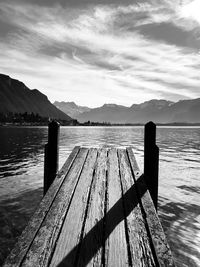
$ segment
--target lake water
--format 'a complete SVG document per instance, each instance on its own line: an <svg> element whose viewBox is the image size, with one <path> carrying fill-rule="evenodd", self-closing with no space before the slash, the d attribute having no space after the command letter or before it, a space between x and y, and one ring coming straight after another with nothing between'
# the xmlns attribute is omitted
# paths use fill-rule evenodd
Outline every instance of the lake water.
<svg viewBox="0 0 200 267"><path fill-rule="evenodd" d="M165 232L173 253L177 266L200 266L200 127L157 127L157 144L160 149L159 192L159 199L158 212ZM40 201L42 196L44 153L44 145L47 141L47 127L1 127L0 130L0 265L21 232ZM74 146L78 145L98 147L103 146L115 146L120 147L133 146L135 154L141 169L143 169L143 127L61 127L60 136L60 150L59 165L62 165Z"/></svg>

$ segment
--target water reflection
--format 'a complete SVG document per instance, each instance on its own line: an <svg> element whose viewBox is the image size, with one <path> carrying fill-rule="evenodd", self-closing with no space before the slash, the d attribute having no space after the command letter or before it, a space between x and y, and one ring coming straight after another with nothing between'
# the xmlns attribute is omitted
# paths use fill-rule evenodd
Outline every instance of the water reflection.
<svg viewBox="0 0 200 267"><path fill-rule="evenodd" d="M88 147L99 147L103 146L112 147L116 146L119 147L124 147L131 146L135 147L135 153L141 155L141 151L143 154L143 127L139 127L135 128L131 127L75 127L77 128L71 127L62 127L60 137L60 165L64 164L65 156L70 153L74 146L78 145Z"/></svg>
<svg viewBox="0 0 200 267"><path fill-rule="evenodd" d="M200 252L199 248L200 234L199 236L200 230L200 222L198 217L199 211L199 206L194 204L187 203L173 202L168 202L168 199L160 197L159 210L159 216L161 219L162 224L170 245L173 249L172 252L175 258L176 266L184 267L193 266L200 266Z"/></svg>
<svg viewBox="0 0 200 267"><path fill-rule="evenodd" d="M200 244L200 189L199 184L200 162L200 128L181 128L159 127L157 133L157 143L160 149L159 192L159 213L162 219L163 225L177 262L177 266L200 266L199 257L200 259L198 241ZM47 138L47 128L43 127L1 127L0 132L0 217L0 228L3 227L0 233L0 262L2 252L5 256L5 246L11 247L17 235L19 234L41 199L42 195L43 171L44 148ZM61 167L69 154L76 145L80 145L88 147L113 146L121 147L132 146L136 155L140 168L143 169L143 127L61 127L60 136L60 155L59 159ZM7 229L9 225L14 231Z"/></svg>
<svg viewBox="0 0 200 267"><path fill-rule="evenodd" d="M29 127L14 127L16 128L8 127L1 127L0 132L0 148L1 146L0 155L0 178L8 176L18 175L22 175L28 171L27 169L34 167L41 161L41 157L43 153L44 144L47 138L47 128Z"/></svg>
<svg viewBox="0 0 200 267"><path fill-rule="evenodd" d="M37 189L21 193L20 195L16 195L9 198L6 198L0 202L0 265L1 267L4 260L17 240L17 239L23 230L26 226L35 209L41 201L43 191L42 187Z"/></svg>

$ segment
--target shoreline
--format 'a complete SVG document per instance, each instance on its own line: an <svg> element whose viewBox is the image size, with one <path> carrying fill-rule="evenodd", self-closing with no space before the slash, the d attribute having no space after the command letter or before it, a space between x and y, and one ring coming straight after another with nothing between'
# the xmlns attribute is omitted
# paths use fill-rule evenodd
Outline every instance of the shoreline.
<svg viewBox="0 0 200 267"><path fill-rule="evenodd" d="M143 126L146 124L144 123L127 123L123 124L119 123L120 124L110 123L89 123L91 124L85 123L80 123L76 125L69 124L65 124L61 123L60 126L71 127L93 127L114 127L118 127L118 126L122 127L126 127L131 126L129 127L138 126ZM38 127L42 126L47 127L48 125L48 123L2 123L1 125L0 123L0 127L27 127L33 127L38 126ZM192 127L200 126L200 123L182 123L176 122L174 123L155 123L157 127L158 126L178 126L189 127L194 126Z"/></svg>

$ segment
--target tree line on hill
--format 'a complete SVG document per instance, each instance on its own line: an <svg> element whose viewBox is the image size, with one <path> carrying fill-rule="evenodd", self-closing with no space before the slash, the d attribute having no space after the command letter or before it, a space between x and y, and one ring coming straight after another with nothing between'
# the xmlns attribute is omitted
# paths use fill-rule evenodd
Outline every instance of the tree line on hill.
<svg viewBox="0 0 200 267"><path fill-rule="evenodd" d="M47 125L51 118L47 117L43 117L41 116L37 113L32 113L34 112L28 113L29 112L19 113L10 112L6 113L0 113L0 123L3 124L8 124L6 123L13 124L32 124L43 125ZM79 121L75 120L69 120L71 121L63 120L57 120L63 125L77 125Z"/></svg>
<svg viewBox="0 0 200 267"><path fill-rule="evenodd" d="M47 125L51 119L52 118L47 117L43 117L36 113L31 112L31 113L26 112L22 113L13 113L15 112L1 113L0 111L0 124L4 125L5 124L15 124L19 125L28 124L33 125L31 124L42 125ZM71 126L110 126L111 124L112 123L102 122L103 123L87 121L83 123L79 123L76 119L68 121L59 119L60 120L57 120L61 125L66 126L70 125Z"/></svg>
<svg viewBox="0 0 200 267"><path fill-rule="evenodd" d="M11 112L4 114L5 113L0 113L0 122L3 123L16 123L31 122L29 123L36 122L47 122L48 120L48 118L42 117L37 113L35 115L33 112L29 113L26 112L22 113L16 113Z"/></svg>
<svg viewBox="0 0 200 267"><path fill-rule="evenodd" d="M32 113L34 112L28 113L29 112L20 113L16 113L10 112L5 114L0 112L0 125L12 124L13 125L48 125L49 121L54 118L44 117L41 116L37 113ZM79 121L75 119L70 121L64 120L59 120L61 119L57 120L62 126L141 126L145 124L143 123L120 123L100 122L96 122L88 121L80 123ZM180 126L181 125L199 125L200 127L200 123L185 123L176 122L172 123L158 123L156 124L161 126L164 125Z"/></svg>

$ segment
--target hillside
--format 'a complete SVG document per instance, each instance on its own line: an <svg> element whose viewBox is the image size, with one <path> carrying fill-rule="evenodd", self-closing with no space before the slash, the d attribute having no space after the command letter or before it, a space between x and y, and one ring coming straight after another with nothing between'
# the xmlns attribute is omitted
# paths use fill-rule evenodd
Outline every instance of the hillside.
<svg viewBox="0 0 200 267"><path fill-rule="evenodd" d="M130 107L128 107L112 104L106 104L101 107L92 109L88 112L85 112L77 116L77 118L80 122L91 121L100 122L123 123L145 123L151 120L157 123L171 123L175 122L186 123L195 123L200 122L200 98L196 99L188 100L182 100L175 103L170 101L164 100L152 100L139 104L134 104Z"/></svg>
<svg viewBox="0 0 200 267"><path fill-rule="evenodd" d="M81 122L89 121L100 122L122 123L124 123L126 122L126 114L129 108L127 107L114 104L105 104L101 107L92 109L88 112L85 112L76 117Z"/></svg>
<svg viewBox="0 0 200 267"><path fill-rule="evenodd" d="M6 75L0 73L0 113L6 114L10 112L17 113L25 113L23 112L32 113L30 112L37 113L43 117L47 117L69 121L71 118L67 115L58 109L48 100L47 96L43 94L37 89L31 90L23 83L17 80L13 79Z"/></svg>
<svg viewBox="0 0 200 267"><path fill-rule="evenodd" d="M91 109L87 107L83 106L79 106L77 105L73 102L68 102L60 101L62 102L57 101L56 100L53 104L59 109L70 116L70 117L75 118L77 118L81 113L90 111Z"/></svg>

